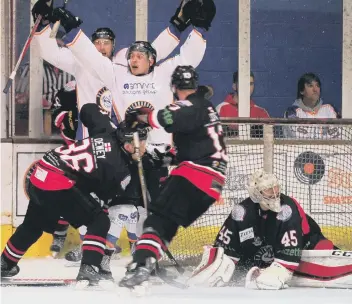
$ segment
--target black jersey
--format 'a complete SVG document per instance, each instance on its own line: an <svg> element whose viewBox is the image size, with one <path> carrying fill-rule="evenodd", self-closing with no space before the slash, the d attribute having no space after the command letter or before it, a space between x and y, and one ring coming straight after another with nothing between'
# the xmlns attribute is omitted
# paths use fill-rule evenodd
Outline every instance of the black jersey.
<svg viewBox="0 0 352 304"><path fill-rule="evenodd" d="M186 161L191 161L200 164L207 164L211 165L215 159L225 163L227 162L227 157L222 128L219 116L210 101L197 94L193 94L188 96L186 100L176 102L159 111L157 115L157 119L160 124L168 132L173 134L173 138L177 153L177 159L179 162Z"/></svg>
<svg viewBox="0 0 352 304"><path fill-rule="evenodd" d="M231 213L222 226L217 236L214 246L224 248L227 255L231 257L236 261L251 261L255 265L262 267L266 264L270 264L274 259L289 269L295 270L300 262L302 250L308 248L311 239L315 239L324 238L317 223L312 218L305 214L302 208L296 200L281 193L281 210L278 214L272 211L263 211L258 204L254 203L249 197L239 204L235 205ZM318 235L318 237L311 238Z"/></svg>
<svg viewBox="0 0 352 304"><path fill-rule="evenodd" d="M101 113L96 104L87 104L82 107L80 115L81 121L88 129L91 137L81 140L69 145L61 146L46 153L38 163L38 165L31 177L31 180L34 185L44 190L57 190L68 189L74 185L80 188L94 193L101 199L106 200L112 198L120 191L125 190L131 180L131 176L129 167L131 163L130 158L123 149L116 135L116 130L112 125L108 116Z"/></svg>
<svg viewBox="0 0 352 304"><path fill-rule="evenodd" d="M224 141L221 123L218 114L210 101L196 93L188 96L186 100L180 100L151 115L150 120L150 124L154 127L163 127L168 133L172 133L176 151L176 158L179 166L171 172L171 175L176 175L183 176L209 195L217 200L225 181L226 166L228 158Z"/></svg>

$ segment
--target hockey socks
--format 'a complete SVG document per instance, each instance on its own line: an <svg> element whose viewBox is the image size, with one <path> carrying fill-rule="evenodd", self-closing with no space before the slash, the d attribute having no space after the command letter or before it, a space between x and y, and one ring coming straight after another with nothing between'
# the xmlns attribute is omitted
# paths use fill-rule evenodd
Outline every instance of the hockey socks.
<svg viewBox="0 0 352 304"><path fill-rule="evenodd" d="M139 263L144 264L148 257L152 257L156 259L156 260L160 260L164 252L167 248L161 239L156 232L152 231L154 232L149 232L143 233L138 241L136 242L134 255L133 256L133 261Z"/></svg>

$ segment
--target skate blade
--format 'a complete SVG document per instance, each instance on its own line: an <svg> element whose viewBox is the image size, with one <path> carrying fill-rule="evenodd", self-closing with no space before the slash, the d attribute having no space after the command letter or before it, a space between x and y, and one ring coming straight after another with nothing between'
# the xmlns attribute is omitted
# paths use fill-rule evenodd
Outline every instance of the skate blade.
<svg viewBox="0 0 352 304"><path fill-rule="evenodd" d="M146 282L141 283L141 285L138 285L134 287L131 290L132 295L136 296L137 297L141 297L146 296L151 294L151 288L150 290L148 281L144 281Z"/></svg>
<svg viewBox="0 0 352 304"><path fill-rule="evenodd" d="M109 280L100 280L99 282L93 283L92 283L87 280L79 280L81 281L77 281L74 287L75 290L86 290L105 291L111 291L115 289L116 287L115 283L113 281Z"/></svg>
<svg viewBox="0 0 352 304"><path fill-rule="evenodd" d="M80 267L81 263L81 261L74 262L72 261L65 261L67 262L63 265L66 267Z"/></svg>
<svg viewBox="0 0 352 304"><path fill-rule="evenodd" d="M61 252L56 252L52 251L51 254L51 256L55 259L57 259L59 257L59 253Z"/></svg>

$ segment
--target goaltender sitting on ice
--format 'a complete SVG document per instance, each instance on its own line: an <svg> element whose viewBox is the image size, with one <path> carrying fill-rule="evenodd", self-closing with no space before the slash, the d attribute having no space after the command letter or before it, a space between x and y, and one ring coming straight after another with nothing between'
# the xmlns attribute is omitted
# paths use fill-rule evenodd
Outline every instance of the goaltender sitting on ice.
<svg viewBox="0 0 352 304"><path fill-rule="evenodd" d="M247 288L262 289L272 289L276 290L294 286L352 288L352 251L340 251L332 242L324 237L319 226L311 217L306 214L296 200L280 192L280 187L277 177L261 170L254 173L249 180L248 187L249 197L235 206L218 233L214 246L205 248L201 263L193 272L191 277L188 281L189 285L204 286L225 286L239 284L246 274L245 284Z"/></svg>

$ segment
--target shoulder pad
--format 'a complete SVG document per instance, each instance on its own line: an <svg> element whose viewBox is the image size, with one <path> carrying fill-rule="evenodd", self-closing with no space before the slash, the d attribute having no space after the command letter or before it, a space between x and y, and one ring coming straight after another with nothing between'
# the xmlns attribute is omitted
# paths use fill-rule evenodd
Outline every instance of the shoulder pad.
<svg viewBox="0 0 352 304"><path fill-rule="evenodd" d="M242 204L238 204L234 206L231 212L231 216L233 220L238 221L243 221L246 213L246 209L245 208Z"/></svg>

